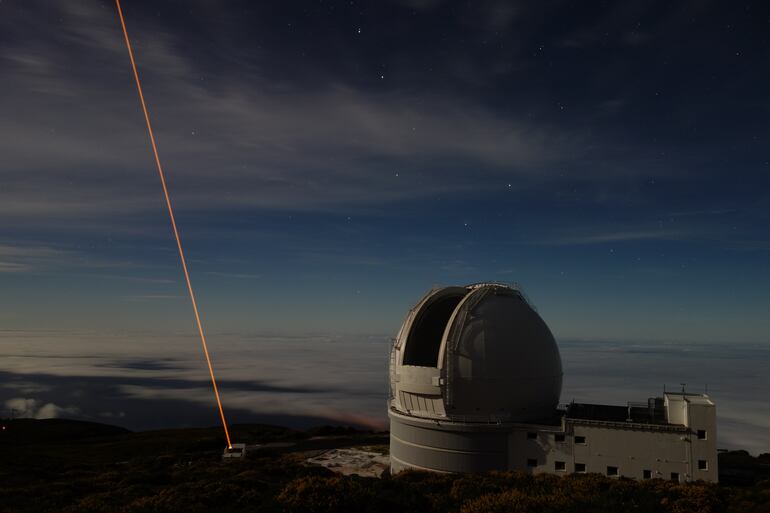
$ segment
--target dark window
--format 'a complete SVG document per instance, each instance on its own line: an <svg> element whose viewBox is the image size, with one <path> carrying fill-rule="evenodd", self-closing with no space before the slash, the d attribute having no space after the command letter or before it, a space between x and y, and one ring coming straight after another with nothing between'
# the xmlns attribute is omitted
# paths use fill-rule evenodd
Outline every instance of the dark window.
<svg viewBox="0 0 770 513"><path fill-rule="evenodd" d="M536 467L537 465L537 459L527 459L527 466L530 467Z"/></svg>
<svg viewBox="0 0 770 513"><path fill-rule="evenodd" d="M618 467L614 466L608 466L607 469L607 475L610 476L617 476L618 474Z"/></svg>
<svg viewBox="0 0 770 513"><path fill-rule="evenodd" d="M651 479L652 477L652 471L650 470L643 470L643 479Z"/></svg>
<svg viewBox="0 0 770 513"><path fill-rule="evenodd" d="M575 444L586 444L586 437L584 436L575 436L574 439Z"/></svg>
<svg viewBox="0 0 770 513"><path fill-rule="evenodd" d="M586 465L583 463L575 463L575 472L580 473L585 473L586 471Z"/></svg>
<svg viewBox="0 0 770 513"><path fill-rule="evenodd" d="M527 439L537 439L537 432L527 432Z"/></svg>
<svg viewBox="0 0 770 513"><path fill-rule="evenodd" d="M698 460L698 470L704 470L702 471L708 470L708 464L707 460Z"/></svg>
<svg viewBox="0 0 770 513"><path fill-rule="evenodd" d="M555 470L558 471L566 471L566 463L563 461L556 461L555 464Z"/></svg>
<svg viewBox="0 0 770 513"><path fill-rule="evenodd" d="M438 356L442 337L447 324L455 308L464 297L465 291L435 300L423 307L413 324L404 348L403 365L409 365L433 367L438 367Z"/></svg>
<svg viewBox="0 0 770 513"><path fill-rule="evenodd" d="M707 438L707 434L706 430L697 430L697 438L700 440L706 440Z"/></svg>
<svg viewBox="0 0 770 513"><path fill-rule="evenodd" d="M679 473L673 472L671 474L671 481L674 481L679 482Z"/></svg>
<svg viewBox="0 0 770 513"><path fill-rule="evenodd" d="M555 441L558 442L564 442L565 440L565 435L563 434L556 434L555 437Z"/></svg>

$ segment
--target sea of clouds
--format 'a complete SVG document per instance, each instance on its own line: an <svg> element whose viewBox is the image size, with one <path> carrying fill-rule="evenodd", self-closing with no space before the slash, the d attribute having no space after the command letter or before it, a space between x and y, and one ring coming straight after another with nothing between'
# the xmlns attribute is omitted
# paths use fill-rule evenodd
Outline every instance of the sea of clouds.
<svg viewBox="0 0 770 513"><path fill-rule="evenodd" d="M138 430L171 427L216 425L218 420L202 351L194 334L62 332L42 331L0 331L0 411L0 416L77 418L115 424ZM261 422L303 427L333 423L353 424L374 429L386 429L387 371L390 340L388 336L336 335L251 335L239 333L211 333L210 347L229 422ZM738 344L629 343L585 341L559 341L564 370L563 404L572 401L620 404L662 394L664 385L670 390L680 390L683 382L689 392L707 391L717 404L719 448L744 448L753 453L770 452L770 403L764 399L770 392L770 345Z"/></svg>

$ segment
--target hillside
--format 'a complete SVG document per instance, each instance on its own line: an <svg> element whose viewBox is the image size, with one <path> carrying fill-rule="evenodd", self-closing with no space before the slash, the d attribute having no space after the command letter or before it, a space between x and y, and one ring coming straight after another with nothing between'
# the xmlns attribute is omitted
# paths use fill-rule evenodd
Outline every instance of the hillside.
<svg viewBox="0 0 770 513"><path fill-rule="evenodd" d="M0 431L0 512L195 512L212 511L235 512L375 512L402 511L470 513L492 511L549 512L660 511L679 512L770 512L770 481L762 481L767 455L757 459L743 453L722 454L720 462L740 464L744 483L758 482L744 487L703 484L680 484L656 480L643 483L594 475L536 476L517 473L493 473L478 475L441 475L410 472L383 479L340 476L324 468L305 466L304 459L330 448L366 446L386 448L387 434L363 432L345 428L321 428L304 432L274 426L233 425L234 439L251 444L273 444L251 452L245 462L221 463L222 438L219 429L181 429L133 433L112 426L63 420L37 421L23 419L4 422L5 430Z"/></svg>

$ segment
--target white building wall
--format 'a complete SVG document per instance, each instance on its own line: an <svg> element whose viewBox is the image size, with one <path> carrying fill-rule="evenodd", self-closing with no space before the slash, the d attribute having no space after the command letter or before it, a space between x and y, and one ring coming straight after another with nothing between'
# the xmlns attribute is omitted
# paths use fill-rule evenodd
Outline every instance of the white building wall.
<svg viewBox="0 0 770 513"><path fill-rule="evenodd" d="M530 471L534 473L549 473L562 474L580 472L610 475L609 467L617 468L617 476L636 479L655 478L667 480L674 479L681 482L699 480L714 482L718 481L717 454L715 443L715 417L703 408L697 414L691 409L690 418L694 425L705 426L707 440L699 440L695 429L684 428L675 430L657 426L631 427L609 423L602 425L568 420L563 431L548 427L517 428L509 433L508 444L508 469ZM535 439L530 438L527 434L535 432Z"/></svg>
<svg viewBox="0 0 770 513"><path fill-rule="evenodd" d="M533 425L529 427L518 428L510 432L508 440L508 469L530 471L534 473L555 472L556 461L565 461L565 471L557 472L571 472L569 462L571 461L572 443L565 434L563 442L556 442L557 434L563 434L562 429L557 430L550 426L544 427ZM536 438L530 439L528 433L533 433ZM534 466L529 464L530 460L534 462Z"/></svg>
<svg viewBox="0 0 770 513"><path fill-rule="evenodd" d="M654 478L684 482L698 480L718 482L715 405L705 396L682 396L667 397L665 403L670 409L668 419L681 420L681 424L645 424L628 422L569 419L563 416L561 425L523 424L481 424L448 422L410 417L391 411L391 453L394 472L411 467L447 472L472 472L486 470L522 470L534 473L553 473L559 475L578 472L595 473L638 479ZM608 472L610 468L617 468L617 474Z"/></svg>
<svg viewBox="0 0 770 513"><path fill-rule="evenodd" d="M716 444L717 433L715 404L702 396L685 396L686 402L686 425L688 429L687 435L689 440L690 456L693 480L718 481L718 468Z"/></svg>
<svg viewBox="0 0 770 513"><path fill-rule="evenodd" d="M572 473L581 471L575 464L584 464L582 472L606 474L609 466L618 467L618 476L640 479L644 479L644 470L650 470L652 478L670 479L672 472L679 473L679 479L684 481L689 471L686 444L682 439L685 433L644 430L620 429L616 427L606 427L568 424L566 432L538 431L536 439L528 438L527 433L532 431L512 431L509 436L509 470L528 470L534 473ZM584 437L586 443L575 443L575 436ZM536 466L530 466L529 460L536 460ZM556 441L559 434L564 437L564 441Z"/></svg>
<svg viewBox="0 0 770 513"><path fill-rule="evenodd" d="M673 479L680 481L688 480L689 466L687 444L684 440L684 433L657 430L637 429L629 429L588 425L572 424L572 440L577 436L585 437L585 444L574 444L574 462L586 464L586 471L610 475L609 467L617 467L617 475L637 479L645 479L645 470L650 471L650 478Z"/></svg>

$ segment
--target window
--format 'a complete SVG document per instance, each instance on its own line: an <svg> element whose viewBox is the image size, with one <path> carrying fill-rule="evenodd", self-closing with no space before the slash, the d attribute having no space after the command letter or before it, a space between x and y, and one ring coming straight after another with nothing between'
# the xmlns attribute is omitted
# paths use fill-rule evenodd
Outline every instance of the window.
<svg viewBox="0 0 770 513"><path fill-rule="evenodd" d="M585 473L586 471L586 465L583 463L575 463L575 472L578 473Z"/></svg>
<svg viewBox="0 0 770 513"><path fill-rule="evenodd" d="M708 464L707 460L698 460L698 470L700 470L704 471L708 470Z"/></svg>
<svg viewBox="0 0 770 513"><path fill-rule="evenodd" d="M697 438L700 440L706 440L707 438L707 434L706 430L699 430L701 429L697 430Z"/></svg>
<svg viewBox="0 0 770 513"><path fill-rule="evenodd" d="M555 442L564 442L565 440L565 435L563 434L556 434L555 437Z"/></svg>
<svg viewBox="0 0 770 513"><path fill-rule="evenodd" d="M537 432L527 432L527 439L537 439Z"/></svg>
<svg viewBox="0 0 770 513"><path fill-rule="evenodd" d="M586 444L586 437L584 436L575 436L574 439L575 444Z"/></svg>
<svg viewBox="0 0 770 513"><path fill-rule="evenodd" d="M618 474L618 467L614 466L608 466L607 469L607 475L610 476L617 476Z"/></svg>
<svg viewBox="0 0 770 513"><path fill-rule="evenodd" d="M643 479L651 479L652 477L652 471L650 470L643 470Z"/></svg>
<svg viewBox="0 0 770 513"><path fill-rule="evenodd" d="M555 470L558 471L566 471L566 463L563 461L555 461Z"/></svg>
<svg viewBox="0 0 770 513"><path fill-rule="evenodd" d="M679 482L679 473L675 472L672 472L671 475L671 481L674 481Z"/></svg>
<svg viewBox="0 0 770 513"><path fill-rule="evenodd" d="M531 459L527 459L527 466L530 467L536 467L537 465L537 459L535 459L529 458Z"/></svg>

